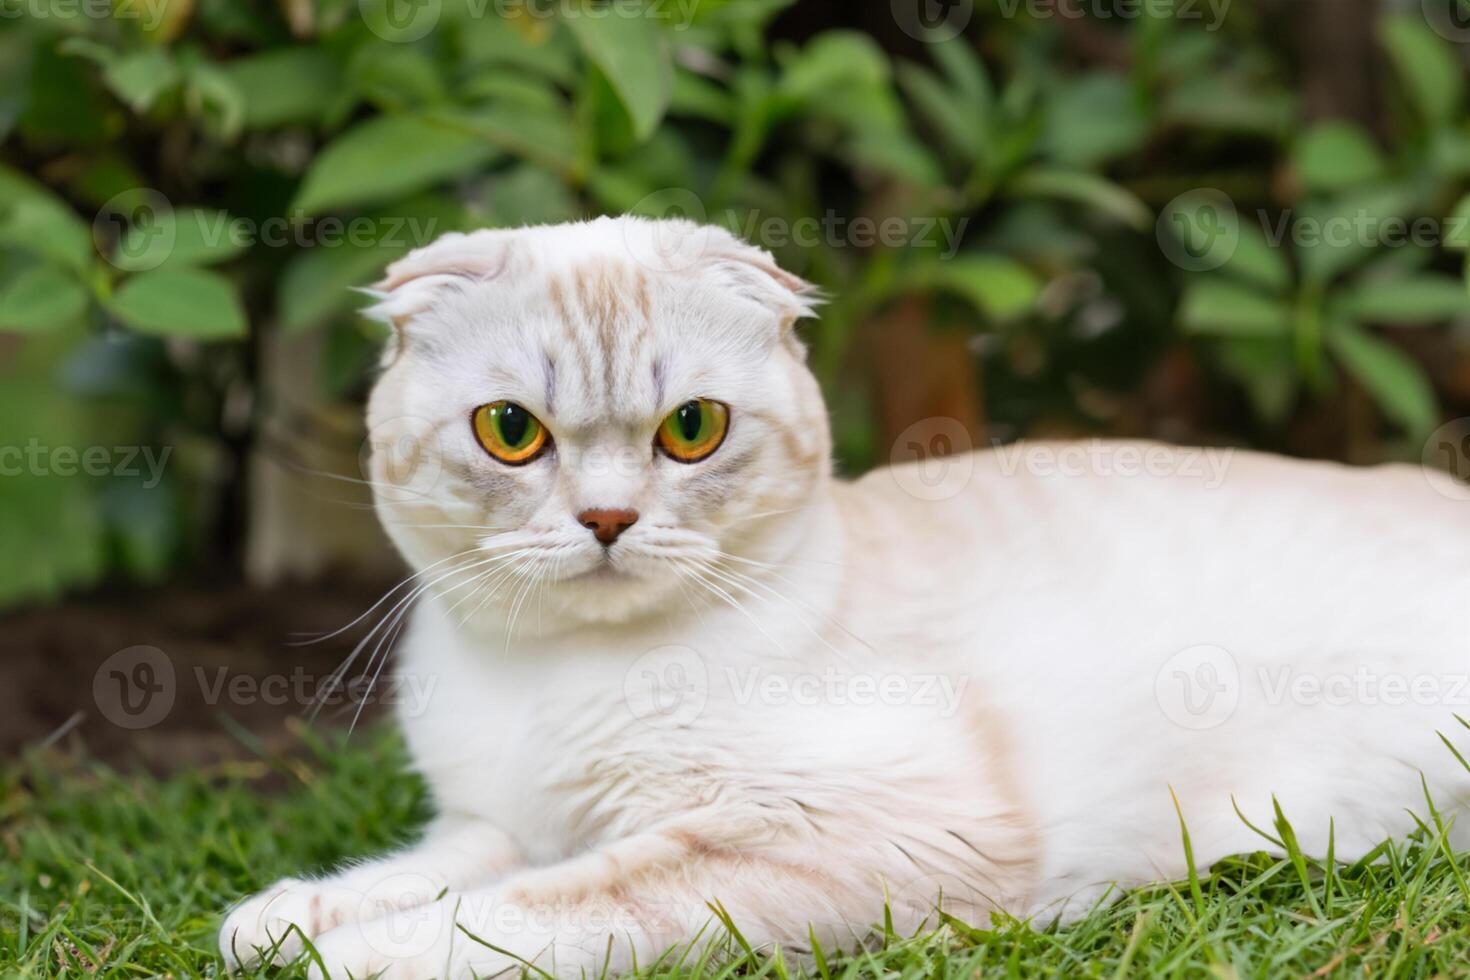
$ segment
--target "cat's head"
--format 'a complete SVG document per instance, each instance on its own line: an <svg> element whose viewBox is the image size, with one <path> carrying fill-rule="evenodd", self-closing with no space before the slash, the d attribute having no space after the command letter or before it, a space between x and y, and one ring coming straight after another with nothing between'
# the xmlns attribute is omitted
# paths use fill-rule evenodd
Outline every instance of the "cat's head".
<svg viewBox="0 0 1470 980"><path fill-rule="evenodd" d="M388 267L371 312L395 328L369 407L370 467L378 513L393 541L460 620L496 623L528 603L543 622L612 622L689 607L680 590L702 593L710 586L736 592L709 567L717 561L751 563L778 557L803 525L800 510L818 497L831 469L826 409L792 326L813 308L811 287L777 267L770 256L720 229L686 222L604 218L583 223L447 235Z"/></svg>

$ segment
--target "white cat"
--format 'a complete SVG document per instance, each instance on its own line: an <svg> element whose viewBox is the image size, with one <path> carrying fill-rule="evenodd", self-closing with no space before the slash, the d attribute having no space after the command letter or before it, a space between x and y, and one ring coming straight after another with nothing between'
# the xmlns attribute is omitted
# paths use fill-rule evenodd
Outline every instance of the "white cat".
<svg viewBox="0 0 1470 980"><path fill-rule="evenodd" d="M1436 732L1470 745L1454 714L1470 715L1470 510L1448 478L1405 467L1370 470L1141 444L1026 445L877 471L852 484L831 479L827 414L792 324L813 311L810 288L722 230L629 218L446 237L390 267L375 312L398 327L369 408L380 515L423 590L398 655L398 671L438 680L426 710L400 719L439 814L416 847L324 878L285 880L234 909L219 939L232 964L284 939L276 958L293 956L309 935L332 976L469 978L534 965L563 978L624 969L710 936L711 903L720 903L750 941L804 948L810 923L828 949L860 942L890 902L899 929L916 929L939 901L976 921L996 908L1041 923L1078 916L1121 888L1186 873L1178 816L1187 820L1198 864L1268 846L1234 811L1270 832L1275 796L1307 852L1325 856L1331 819L1340 860L1415 828L1407 809L1427 812L1420 775L1447 816L1466 806L1470 779ZM1451 842L1470 847L1470 819L1462 819Z"/></svg>

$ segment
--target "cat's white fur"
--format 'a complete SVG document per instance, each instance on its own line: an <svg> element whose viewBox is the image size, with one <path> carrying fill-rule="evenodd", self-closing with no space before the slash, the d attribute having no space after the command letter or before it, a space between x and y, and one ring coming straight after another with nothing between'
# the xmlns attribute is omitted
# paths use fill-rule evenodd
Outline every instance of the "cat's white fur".
<svg viewBox="0 0 1470 980"><path fill-rule="evenodd" d="M332 975L470 978L532 963L563 978L650 962L669 947L703 941L718 902L751 942L805 947L810 923L830 947L860 942L890 902L899 929L917 928L938 901L974 920L996 908L1043 923L1080 914L1117 889L1186 873L1178 815L1187 821L1197 863L1270 846L1235 811L1270 833L1277 799L1307 853L1354 859L1427 812L1420 776L1447 818L1465 806L1470 780L1436 733L1470 744L1454 713L1470 714L1470 509L1440 477L1409 467L1362 470L1237 453L1204 468L1190 452L1152 445L1028 446L876 471L852 484L831 479L826 411L791 325L812 310L807 287L725 232L678 223L606 219L573 225L448 236L391 267L375 311L399 327L369 409L381 519L425 587L399 651L397 670L438 679L428 708L401 720L439 814L416 846L328 877L285 880L233 910L220 935L228 959L284 938L283 957L310 935ZM556 449L528 466L506 467L474 444L468 419L476 405L515 400L547 423ZM652 448L660 418L696 396L727 402L733 419L726 443L704 463L675 463ZM606 552L574 515L588 507L634 507L640 520ZM1470 820L1462 817L1450 840L1470 846Z"/></svg>

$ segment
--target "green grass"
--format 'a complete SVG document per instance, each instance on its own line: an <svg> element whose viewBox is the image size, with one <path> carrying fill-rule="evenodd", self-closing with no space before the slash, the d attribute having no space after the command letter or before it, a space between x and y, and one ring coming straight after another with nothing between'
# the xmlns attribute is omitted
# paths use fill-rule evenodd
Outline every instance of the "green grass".
<svg viewBox="0 0 1470 980"><path fill-rule="evenodd" d="M222 907L283 875L382 850L409 836L427 815L424 791L406 772L401 745L389 733L361 732L347 745L302 733L305 756L226 765L165 780L116 773L86 762L53 755L6 766L0 793L0 977L209 977L221 968L213 946ZM1235 858L1196 880L1134 893L1066 930L1035 932L1018 923L986 931L951 922L915 938L880 934L870 951L856 955L825 951L824 962L803 972L825 978L1018 976L1417 977L1470 975L1470 901L1465 882L1466 856L1450 861L1432 824L1417 840L1382 849L1376 862L1330 869L1297 854L1279 861L1260 854ZM725 936L718 948L647 975L796 977L802 969ZM295 966L261 976L304 977L304 968ZM1289 841L1282 825L1262 831Z"/></svg>

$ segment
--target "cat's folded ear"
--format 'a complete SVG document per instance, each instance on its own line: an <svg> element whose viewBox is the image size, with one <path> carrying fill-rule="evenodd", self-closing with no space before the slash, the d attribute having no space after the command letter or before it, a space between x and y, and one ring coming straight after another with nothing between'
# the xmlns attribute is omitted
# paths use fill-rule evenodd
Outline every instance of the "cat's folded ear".
<svg viewBox="0 0 1470 980"><path fill-rule="evenodd" d="M749 244L726 230L713 226L705 226L707 237L701 269L707 274L718 278L724 285L745 298L760 304L778 315L783 331L787 331L798 319L814 316L823 299L817 287L780 267L768 251Z"/></svg>
<svg viewBox="0 0 1470 980"><path fill-rule="evenodd" d="M492 279L505 269L508 253L504 232L486 230L469 233L448 233L426 246L417 249L388 266L382 279L363 291L376 301L362 312L368 317L388 323L401 331L413 317L427 310L435 297L446 287Z"/></svg>

